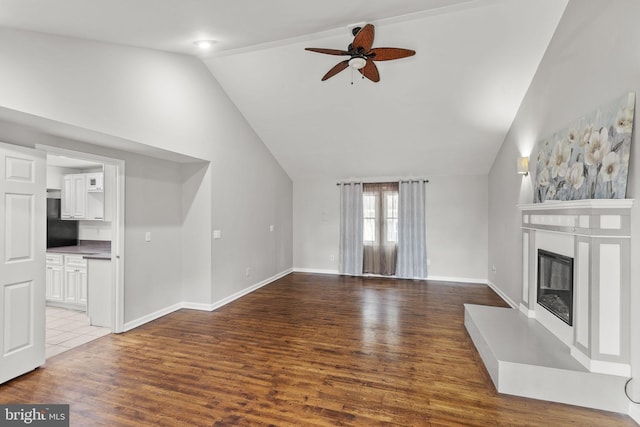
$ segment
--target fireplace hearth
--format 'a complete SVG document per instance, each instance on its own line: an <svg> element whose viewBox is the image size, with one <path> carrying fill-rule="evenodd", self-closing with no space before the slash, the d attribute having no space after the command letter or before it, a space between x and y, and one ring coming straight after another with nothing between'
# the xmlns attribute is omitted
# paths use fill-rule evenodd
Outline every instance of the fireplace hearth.
<svg viewBox="0 0 640 427"><path fill-rule="evenodd" d="M571 327L573 324L573 258L565 256L538 248L537 300L538 304L542 306Z"/></svg>

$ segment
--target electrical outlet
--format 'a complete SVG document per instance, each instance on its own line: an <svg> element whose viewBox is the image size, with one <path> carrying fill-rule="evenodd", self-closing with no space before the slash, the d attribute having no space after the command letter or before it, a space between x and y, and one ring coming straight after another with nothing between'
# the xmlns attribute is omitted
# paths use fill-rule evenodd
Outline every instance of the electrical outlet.
<svg viewBox="0 0 640 427"><path fill-rule="evenodd" d="M251 271L253 270L249 267L247 267L245 271L245 273L246 277L250 277L251 275Z"/></svg>
<svg viewBox="0 0 640 427"><path fill-rule="evenodd" d="M147 231L145 234L145 240L146 242L150 242L151 240L151 232Z"/></svg>
<svg viewBox="0 0 640 427"><path fill-rule="evenodd" d="M329 258L330 258L330 261L335 261L335 255L331 254Z"/></svg>
<svg viewBox="0 0 640 427"><path fill-rule="evenodd" d="M431 265L431 261L428 257L427 259L427 266L430 266Z"/></svg>
<svg viewBox="0 0 640 427"><path fill-rule="evenodd" d="M213 230L213 239L220 239L221 237L221 230Z"/></svg>
<svg viewBox="0 0 640 427"><path fill-rule="evenodd" d="M492 267L492 271L494 274L497 270L495 265L493 265Z"/></svg>
<svg viewBox="0 0 640 427"><path fill-rule="evenodd" d="M272 232L274 231L274 225L270 225L269 227L269 231Z"/></svg>

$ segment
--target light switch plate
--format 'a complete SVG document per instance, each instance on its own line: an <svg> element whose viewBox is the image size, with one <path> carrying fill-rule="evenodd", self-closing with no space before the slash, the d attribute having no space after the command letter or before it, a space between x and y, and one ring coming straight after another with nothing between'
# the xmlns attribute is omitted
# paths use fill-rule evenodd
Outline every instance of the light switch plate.
<svg viewBox="0 0 640 427"><path fill-rule="evenodd" d="M150 242L151 240L151 232L147 231L145 234L145 240L146 242Z"/></svg>

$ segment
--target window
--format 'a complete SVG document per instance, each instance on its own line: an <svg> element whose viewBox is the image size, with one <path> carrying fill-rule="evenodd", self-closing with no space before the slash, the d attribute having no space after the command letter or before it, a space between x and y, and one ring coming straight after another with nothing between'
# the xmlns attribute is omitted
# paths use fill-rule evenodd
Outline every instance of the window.
<svg viewBox="0 0 640 427"><path fill-rule="evenodd" d="M380 183L370 184L363 184L363 244L364 248L363 255L363 273L390 275L395 274L396 256L398 233L398 183Z"/></svg>
<svg viewBox="0 0 640 427"><path fill-rule="evenodd" d="M391 243L397 243L398 239L398 192L385 192L385 206L386 236L386 242Z"/></svg>
<svg viewBox="0 0 640 427"><path fill-rule="evenodd" d="M376 241L376 212L377 198L375 193L364 193L363 196L363 239L364 243L370 243Z"/></svg>
<svg viewBox="0 0 640 427"><path fill-rule="evenodd" d="M363 243L369 243L378 242L378 236L383 237L381 243L397 243L398 229L398 195L397 191L383 191L374 193L367 192L363 194ZM379 198L383 202L380 208Z"/></svg>

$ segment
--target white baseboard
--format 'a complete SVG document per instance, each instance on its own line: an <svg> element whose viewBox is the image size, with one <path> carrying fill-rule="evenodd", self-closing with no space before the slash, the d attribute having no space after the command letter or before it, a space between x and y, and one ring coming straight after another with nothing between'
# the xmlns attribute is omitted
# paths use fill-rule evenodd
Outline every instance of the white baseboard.
<svg viewBox="0 0 640 427"><path fill-rule="evenodd" d="M199 303L189 302L182 302L181 304L181 308L188 309L198 310L203 311L212 311L212 304Z"/></svg>
<svg viewBox="0 0 640 427"><path fill-rule="evenodd" d="M313 269L303 268L297 268L297 267L292 270L295 272L307 273L318 274L323 274L338 275L340 274L338 270Z"/></svg>
<svg viewBox="0 0 640 427"><path fill-rule="evenodd" d="M418 279L421 280L442 281L449 282L470 283L475 284L487 284L487 279L473 278L458 277L442 276L433 276L429 275L426 279Z"/></svg>
<svg viewBox="0 0 640 427"><path fill-rule="evenodd" d="M519 305L514 301L507 295L494 284L489 280L486 280L485 283L495 292L508 304L513 308L515 309L519 309Z"/></svg>
<svg viewBox="0 0 640 427"><path fill-rule="evenodd" d="M182 308L182 303L179 303L172 305L156 311L124 324L123 332L126 332L137 327L149 322L157 319L178 310Z"/></svg>
<svg viewBox="0 0 640 427"><path fill-rule="evenodd" d="M291 273L294 270L290 268L258 283L244 289L218 301L211 304L188 302L181 302L164 308L124 324L124 332L128 331L149 322L157 319L178 310L183 308L204 311L212 311L225 305L262 287Z"/></svg>
<svg viewBox="0 0 640 427"><path fill-rule="evenodd" d="M218 301L211 304L208 311L212 311L225 305L260 288L293 272L293 268L291 268L284 271L251 286L233 294Z"/></svg>

